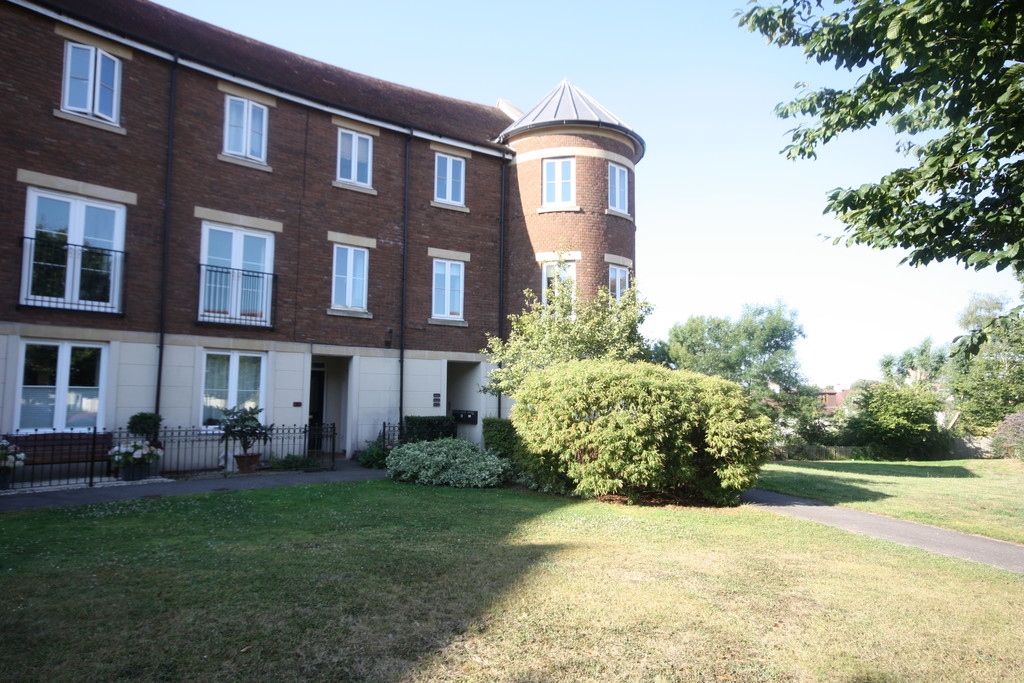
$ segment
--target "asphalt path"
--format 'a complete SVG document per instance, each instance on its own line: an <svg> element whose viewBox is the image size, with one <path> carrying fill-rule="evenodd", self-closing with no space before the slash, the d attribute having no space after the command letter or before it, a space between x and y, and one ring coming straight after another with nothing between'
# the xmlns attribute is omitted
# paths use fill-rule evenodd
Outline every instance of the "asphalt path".
<svg viewBox="0 0 1024 683"><path fill-rule="evenodd" d="M806 499L755 489L742 494L742 502L758 508L843 529L848 531L923 549L932 552L989 565L1019 573L1024 573L1024 546L970 534L963 533Z"/></svg>

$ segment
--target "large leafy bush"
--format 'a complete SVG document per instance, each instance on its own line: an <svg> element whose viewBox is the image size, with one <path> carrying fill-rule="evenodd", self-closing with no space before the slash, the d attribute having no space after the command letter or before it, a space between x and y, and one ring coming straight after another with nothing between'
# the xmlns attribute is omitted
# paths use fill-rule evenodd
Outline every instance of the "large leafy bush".
<svg viewBox="0 0 1024 683"><path fill-rule="evenodd" d="M526 379L516 393L511 417L526 450L521 466L538 479L570 481L576 494L590 496L619 493L634 499L648 493L667 493L717 504L735 504L740 493L752 486L769 447L771 431L769 419L754 416L749 401L740 386L724 379L642 363L619 361L580 360L567 362L535 372Z"/></svg>
<svg viewBox="0 0 1024 683"><path fill-rule="evenodd" d="M431 485L449 486L459 488L500 486L509 470L509 464L499 456L466 440L454 438L402 444L392 449L386 460L389 477L395 480Z"/></svg>
<svg viewBox="0 0 1024 683"><path fill-rule="evenodd" d="M922 388L888 383L878 383L867 386L855 394L845 430L845 444L866 448L874 459L905 460L936 459L949 453L949 436L937 425L936 414L942 407L942 403L934 393Z"/></svg>
<svg viewBox="0 0 1024 683"><path fill-rule="evenodd" d="M1017 412L1008 416L997 426L992 435L991 447L994 454L999 457L1015 458L1024 460L1024 412Z"/></svg>

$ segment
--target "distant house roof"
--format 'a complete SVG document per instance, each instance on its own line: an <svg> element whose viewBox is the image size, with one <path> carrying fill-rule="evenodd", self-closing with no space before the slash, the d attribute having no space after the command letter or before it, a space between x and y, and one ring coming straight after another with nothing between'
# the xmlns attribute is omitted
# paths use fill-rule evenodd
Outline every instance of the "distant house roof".
<svg viewBox="0 0 1024 683"><path fill-rule="evenodd" d="M237 34L144 0L35 0L39 5L115 34L261 85L303 97L314 102L397 125L480 145L497 147L494 142L510 118L497 107L471 103L374 78L304 57Z"/></svg>
<svg viewBox="0 0 1024 683"><path fill-rule="evenodd" d="M623 133L636 141L641 152L645 149L645 142L633 129L590 96L575 86L568 79L564 79L534 107L501 132L498 141L504 142L517 133L532 129L560 125L576 124L611 128Z"/></svg>

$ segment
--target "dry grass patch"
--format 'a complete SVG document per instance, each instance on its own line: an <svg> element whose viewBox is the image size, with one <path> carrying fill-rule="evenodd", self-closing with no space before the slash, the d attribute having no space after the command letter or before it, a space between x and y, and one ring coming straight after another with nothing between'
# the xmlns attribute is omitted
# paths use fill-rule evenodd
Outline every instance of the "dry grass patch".
<svg viewBox="0 0 1024 683"><path fill-rule="evenodd" d="M0 652L0 679L10 680L635 681L739 681L1024 680L1024 577L746 508L635 507L569 500L514 491L437 489L379 481L218 494L3 515L0 551L6 594L0 632L15 635Z"/></svg>

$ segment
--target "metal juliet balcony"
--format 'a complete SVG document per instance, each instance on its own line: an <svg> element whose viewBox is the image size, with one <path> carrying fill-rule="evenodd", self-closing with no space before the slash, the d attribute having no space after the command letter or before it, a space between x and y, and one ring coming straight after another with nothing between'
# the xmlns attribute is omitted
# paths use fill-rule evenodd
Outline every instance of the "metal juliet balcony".
<svg viewBox="0 0 1024 683"><path fill-rule="evenodd" d="M270 273L200 264L200 299L198 320L202 322L213 322L249 326L268 327L272 325L272 305L274 286L274 275Z"/></svg>
<svg viewBox="0 0 1024 683"><path fill-rule="evenodd" d="M124 252L89 246L69 244L61 239L24 237L21 304L26 305L110 312L119 312L121 308L122 277L126 256Z"/></svg>

